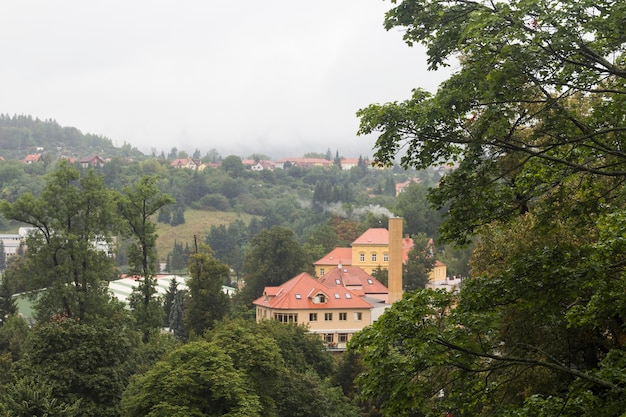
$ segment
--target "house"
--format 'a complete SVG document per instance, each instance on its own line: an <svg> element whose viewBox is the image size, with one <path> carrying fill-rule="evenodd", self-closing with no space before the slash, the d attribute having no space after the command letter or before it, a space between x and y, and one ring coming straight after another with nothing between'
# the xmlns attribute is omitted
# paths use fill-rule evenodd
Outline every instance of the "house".
<svg viewBox="0 0 626 417"><path fill-rule="evenodd" d="M42 155L38 153L36 154L30 154L25 157L22 162L26 164L33 164L33 163L42 161Z"/></svg>
<svg viewBox="0 0 626 417"><path fill-rule="evenodd" d="M286 167L290 167L292 166L305 168L315 166L328 167L333 165L333 161L331 161L321 158L284 158L275 162L275 167L279 169L283 169Z"/></svg>
<svg viewBox="0 0 626 417"><path fill-rule="evenodd" d="M410 185L415 183L416 184L421 182L421 180L416 178L412 178L408 180L400 183L395 184L395 189L396 195L398 195L406 190Z"/></svg>
<svg viewBox="0 0 626 417"><path fill-rule="evenodd" d="M177 169L192 169L197 170L200 165L200 161L195 160L191 158L178 158L171 162L170 166L171 166Z"/></svg>
<svg viewBox="0 0 626 417"><path fill-rule="evenodd" d="M270 170L274 170L275 166L274 162L265 160L262 160L257 163L251 166L251 170L255 171Z"/></svg>
<svg viewBox="0 0 626 417"><path fill-rule="evenodd" d="M207 168L218 168L222 165L221 164L220 162L213 163L209 162L207 163L202 163L197 167L198 171L202 171Z"/></svg>
<svg viewBox="0 0 626 417"><path fill-rule="evenodd" d="M306 325L311 333L319 334L329 349L344 350L347 343L354 334L375 321L389 305L386 301L387 296L386 289L382 284L358 268L342 269L337 268L327 274L326 280L317 280L307 273L301 273L278 287L266 287L262 296L254 301L257 321L272 319L280 322Z"/></svg>
<svg viewBox="0 0 626 417"><path fill-rule="evenodd" d="M359 158L344 158L340 160L341 165L341 169L344 170L350 170L350 169L358 166L359 162Z"/></svg>
<svg viewBox="0 0 626 417"><path fill-rule="evenodd" d="M314 263L315 272L316 276L321 277L329 270L339 265L350 266L356 266L371 274L375 272L378 268L385 269L389 269L389 255L390 251L389 242L389 231L384 228L370 228L355 240L351 243L351 248L337 248L332 251ZM407 235L401 238L401 250L402 262L407 263L409 251L413 248L414 244L412 239ZM433 269L430 274L429 281L442 278L446 276L446 265L437 260Z"/></svg>
<svg viewBox="0 0 626 417"><path fill-rule="evenodd" d="M104 166L105 162L104 159L97 155L92 155L94 156L90 156L80 159L79 162L79 166L82 168L86 169L92 167L100 167Z"/></svg>

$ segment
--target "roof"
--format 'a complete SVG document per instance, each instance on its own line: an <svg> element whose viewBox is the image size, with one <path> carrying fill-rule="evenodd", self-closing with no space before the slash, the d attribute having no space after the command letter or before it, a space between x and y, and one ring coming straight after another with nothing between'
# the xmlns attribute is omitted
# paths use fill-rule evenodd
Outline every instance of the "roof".
<svg viewBox="0 0 626 417"><path fill-rule="evenodd" d="M353 246L366 245L377 245L388 246L389 242L389 233L387 229L383 228L371 228L366 231L354 241L352 243ZM402 255L404 264L408 259L408 253L413 248L414 244L413 240L408 235L402 238Z"/></svg>
<svg viewBox="0 0 626 417"><path fill-rule="evenodd" d="M388 245L389 239L389 231L385 228L371 228L366 230L362 235L352 242L352 245Z"/></svg>
<svg viewBox="0 0 626 417"><path fill-rule="evenodd" d="M179 158L172 161L170 165L175 167L178 166L188 166L192 164L196 166L200 164L199 163L193 159L189 158Z"/></svg>
<svg viewBox="0 0 626 417"><path fill-rule="evenodd" d="M341 268L333 268L326 274L319 279L319 282L331 288L340 287L344 287L349 289L356 290L363 294L388 294L388 289L380 282L360 268L355 266L344 266Z"/></svg>
<svg viewBox="0 0 626 417"><path fill-rule="evenodd" d="M330 287L317 280L307 273L303 272L285 283L278 287L266 287L263 295L253 302L257 306L268 307L274 309L294 310L301 309L369 309L374 306L349 289L342 287ZM326 300L325 303L315 302L315 297L320 293L324 295Z"/></svg>
<svg viewBox="0 0 626 417"><path fill-rule="evenodd" d="M40 160L41 158L41 154L30 154L26 156L23 161L26 162L36 162Z"/></svg>
<svg viewBox="0 0 626 417"><path fill-rule="evenodd" d="M314 265L340 265L348 266L352 264L352 248L335 248L330 252L322 258L315 262L314 261Z"/></svg>

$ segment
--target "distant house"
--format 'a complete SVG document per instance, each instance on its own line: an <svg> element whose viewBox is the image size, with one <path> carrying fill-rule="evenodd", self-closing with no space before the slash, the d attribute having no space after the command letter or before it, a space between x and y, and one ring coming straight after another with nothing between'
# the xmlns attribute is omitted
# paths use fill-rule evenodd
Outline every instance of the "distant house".
<svg viewBox="0 0 626 417"><path fill-rule="evenodd" d="M341 164L341 169L344 170L350 170L350 169L358 166L359 160L358 158L344 158L340 160Z"/></svg>
<svg viewBox="0 0 626 417"><path fill-rule="evenodd" d="M31 164L42 161L42 155L38 153L36 154L30 154L25 157L22 162L26 164Z"/></svg>
<svg viewBox="0 0 626 417"><path fill-rule="evenodd" d="M193 158L178 158L180 159L175 159L170 165L175 168L180 169L192 169L197 170L200 165L200 161L192 159Z"/></svg>
<svg viewBox="0 0 626 417"><path fill-rule="evenodd" d="M271 161L263 160L262 160L257 163L251 166L251 170L256 171L269 170L273 170L275 167L275 163Z"/></svg>
<svg viewBox="0 0 626 417"><path fill-rule="evenodd" d="M257 321L272 319L280 322L302 324L306 325L311 333L319 334L329 349L345 350L347 343L354 334L375 321L389 305L386 301L387 294L385 286L358 268L337 269L329 272L326 280L318 280L306 273L302 273L277 287L266 287L262 296L254 301Z"/></svg>
<svg viewBox="0 0 626 417"><path fill-rule="evenodd" d="M79 161L79 165L80 167L85 169L93 167L100 167L104 166L105 163L104 159L97 155L93 155L80 159Z"/></svg>
<svg viewBox="0 0 626 417"><path fill-rule="evenodd" d="M202 171L208 167L217 168L221 166L221 163L219 162L215 163L202 163L198 166L197 170Z"/></svg>
<svg viewBox="0 0 626 417"><path fill-rule="evenodd" d="M284 158L275 162L275 167L279 169L283 169L286 167L293 166L305 168L308 167L317 166L328 167L333 165L333 161L328 160L320 158Z"/></svg>
<svg viewBox="0 0 626 417"><path fill-rule="evenodd" d="M401 183L399 183L395 184L395 187L396 195L398 195L403 192L412 184L416 184L421 182L421 180L416 178L412 178L408 180Z"/></svg>

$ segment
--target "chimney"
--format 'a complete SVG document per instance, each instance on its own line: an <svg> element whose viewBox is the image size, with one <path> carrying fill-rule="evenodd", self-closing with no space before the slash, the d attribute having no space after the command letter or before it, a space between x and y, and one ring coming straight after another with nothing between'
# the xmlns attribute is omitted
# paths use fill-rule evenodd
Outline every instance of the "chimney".
<svg viewBox="0 0 626 417"><path fill-rule="evenodd" d="M402 253L403 219L399 217L389 218L389 239L388 243L389 251L388 278L388 286L389 294L388 299L390 304L401 299L402 297L402 274L403 264Z"/></svg>

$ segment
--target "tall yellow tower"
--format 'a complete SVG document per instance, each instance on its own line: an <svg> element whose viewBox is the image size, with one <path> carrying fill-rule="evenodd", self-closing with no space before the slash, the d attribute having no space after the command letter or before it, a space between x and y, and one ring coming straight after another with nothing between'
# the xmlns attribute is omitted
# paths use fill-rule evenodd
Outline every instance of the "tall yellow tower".
<svg viewBox="0 0 626 417"><path fill-rule="evenodd" d="M403 268L402 249L403 219L399 217L389 218L389 253L388 276L389 304L402 299L402 272Z"/></svg>

